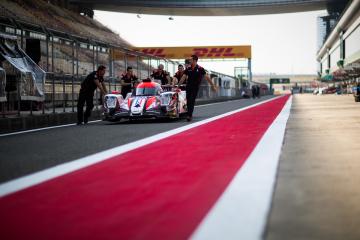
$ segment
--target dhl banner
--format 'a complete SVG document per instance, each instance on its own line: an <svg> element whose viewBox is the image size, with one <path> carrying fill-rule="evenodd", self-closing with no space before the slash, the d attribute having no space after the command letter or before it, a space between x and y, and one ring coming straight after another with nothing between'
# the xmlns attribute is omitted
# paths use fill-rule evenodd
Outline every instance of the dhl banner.
<svg viewBox="0 0 360 240"><path fill-rule="evenodd" d="M142 52L146 54L152 55L163 58L172 59L183 59L188 58L192 55L197 55L201 59L211 59L234 58L251 58L251 46L247 45L243 45L241 46L207 46L185 47L146 47L136 48L133 49ZM114 59L123 58L124 54L119 52L115 50L113 55Z"/></svg>

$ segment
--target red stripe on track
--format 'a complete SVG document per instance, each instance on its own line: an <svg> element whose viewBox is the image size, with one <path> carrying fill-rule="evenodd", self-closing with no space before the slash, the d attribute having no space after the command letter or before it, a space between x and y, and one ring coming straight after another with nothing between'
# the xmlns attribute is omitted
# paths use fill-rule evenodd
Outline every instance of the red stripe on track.
<svg viewBox="0 0 360 240"><path fill-rule="evenodd" d="M225 189L233 177L248 157L260 139L282 109L288 98L283 97L200 126L156 142L111 158L105 161L4 197L0 199L0 239L150 239L185 239L189 237Z"/></svg>

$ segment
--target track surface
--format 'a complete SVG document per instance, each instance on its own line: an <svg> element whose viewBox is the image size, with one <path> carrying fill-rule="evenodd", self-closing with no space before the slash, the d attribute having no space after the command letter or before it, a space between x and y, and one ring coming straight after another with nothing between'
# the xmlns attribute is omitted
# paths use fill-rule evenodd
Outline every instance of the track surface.
<svg viewBox="0 0 360 240"><path fill-rule="evenodd" d="M125 121L118 123L98 122L89 124L84 126L72 126L10 136L0 137L0 183L4 182L48 168L63 163L67 162L134 141L189 124L183 119L178 120L164 121L147 120L145 121L135 121L131 122ZM191 123L254 104L273 97L267 96L260 99L244 99L201 106L195 108L193 121Z"/></svg>
<svg viewBox="0 0 360 240"><path fill-rule="evenodd" d="M39 239L184 239L190 236L221 195L257 145L263 135L281 111L288 98L283 97L221 118L118 155L116 154L102 162L64 175L0 198L0 210L7 221L0 221L4 227L1 234L7 238L22 239L27 236L33 236Z"/></svg>

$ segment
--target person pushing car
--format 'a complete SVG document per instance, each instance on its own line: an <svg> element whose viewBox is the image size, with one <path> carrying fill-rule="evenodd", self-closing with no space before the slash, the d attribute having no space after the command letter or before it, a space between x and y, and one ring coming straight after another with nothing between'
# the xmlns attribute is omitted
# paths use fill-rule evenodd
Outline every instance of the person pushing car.
<svg viewBox="0 0 360 240"><path fill-rule="evenodd" d="M187 121L191 121L194 109L195 101L199 88L201 81L202 80L204 76L207 81L211 86L212 90L216 92L217 88L213 83L210 78L206 73L205 69L197 64L198 60L198 58L196 55L192 55L190 59L190 65L185 71L178 84L180 86L186 79L187 81L186 88L187 110L188 114L187 119Z"/></svg>
<svg viewBox="0 0 360 240"><path fill-rule="evenodd" d="M87 76L83 81L81 84L77 106L77 125L81 125L82 123L86 124L91 114L91 112L94 106L93 101L94 93L97 87L101 92L101 96L104 97L107 93L106 87L104 83L104 77L106 69L106 67L102 65L98 67L97 71L94 71ZM86 110L84 115L84 113L83 108L85 104L86 102Z"/></svg>
<svg viewBox="0 0 360 240"><path fill-rule="evenodd" d="M170 84L171 80L168 72L164 70L164 66L163 64L159 64L158 69L154 70L153 72L150 76L154 78L154 80L161 82L161 85L165 85Z"/></svg>
<svg viewBox="0 0 360 240"><path fill-rule="evenodd" d="M121 94L125 100L127 94L130 92L132 92L132 89L136 87L135 86L138 80L137 76L133 73L133 70L131 66L128 66L127 68L127 72L121 76Z"/></svg>

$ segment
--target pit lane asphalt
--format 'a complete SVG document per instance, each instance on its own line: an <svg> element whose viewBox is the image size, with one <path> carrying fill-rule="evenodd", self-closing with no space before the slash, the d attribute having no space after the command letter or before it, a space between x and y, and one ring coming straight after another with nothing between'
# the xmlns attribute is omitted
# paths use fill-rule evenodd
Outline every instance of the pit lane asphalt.
<svg viewBox="0 0 360 240"><path fill-rule="evenodd" d="M130 122L126 120L117 123L101 122L96 122L81 126L70 126L20 134L0 137L0 183L4 182L36 172L51 167L125 144L180 127L189 124L184 118L179 120L150 120L134 121ZM201 106L196 106L192 123L251 105L258 102L273 98L273 96L265 96L259 99L243 99Z"/></svg>

